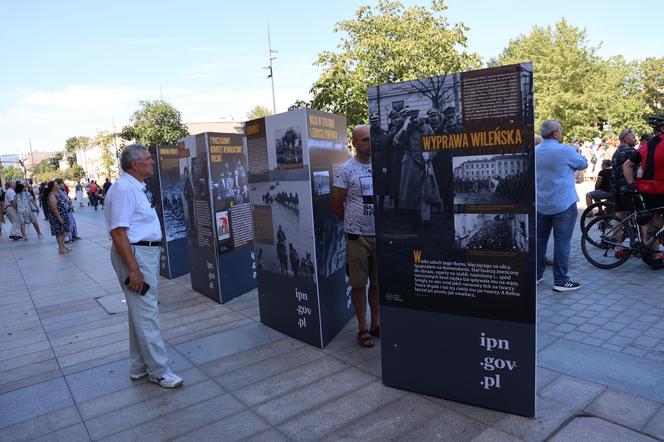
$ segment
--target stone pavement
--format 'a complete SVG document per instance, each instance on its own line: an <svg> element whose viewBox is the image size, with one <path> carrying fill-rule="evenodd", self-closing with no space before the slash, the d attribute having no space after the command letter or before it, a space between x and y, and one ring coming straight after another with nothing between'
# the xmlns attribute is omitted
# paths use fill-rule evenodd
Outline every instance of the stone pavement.
<svg viewBox="0 0 664 442"><path fill-rule="evenodd" d="M190 289L188 275L174 280L162 279L160 289L162 332L168 346L173 368L185 379L185 386L173 392L143 381L129 380L126 308L108 256L110 244L103 229L103 214L85 208L76 213L83 240L74 244L72 254L59 257L53 238L38 240L32 230L28 241L10 242L6 223L0 241L0 440L266 440L368 439L509 441L568 440L637 441L664 440L664 271L654 272L633 258L617 270L602 270L592 267L581 254L578 237L573 242L572 276L584 283L582 290L568 294L553 293L550 272L538 289L538 418L530 419L382 386L380 378L380 348L362 349L356 345L354 320L322 351L285 336L260 324L256 290L221 306Z"/></svg>

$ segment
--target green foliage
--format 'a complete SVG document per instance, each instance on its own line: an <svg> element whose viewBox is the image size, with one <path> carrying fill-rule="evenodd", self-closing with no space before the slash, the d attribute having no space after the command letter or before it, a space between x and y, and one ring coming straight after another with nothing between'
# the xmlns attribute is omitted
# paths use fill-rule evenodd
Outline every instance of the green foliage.
<svg viewBox="0 0 664 442"><path fill-rule="evenodd" d="M66 169L62 173L63 178L65 179L79 182L85 176L85 172L83 168L78 164L74 164L74 165Z"/></svg>
<svg viewBox="0 0 664 442"><path fill-rule="evenodd" d="M51 158L47 158L36 164L32 170L33 174L51 173L56 171L56 167L54 166L52 161Z"/></svg>
<svg viewBox="0 0 664 442"><path fill-rule="evenodd" d="M528 36L522 35L511 41L497 59L490 61L490 65L508 64L532 61L534 66L535 110L536 128L544 119L553 118L561 121L567 141L573 136L588 139L599 136L615 135L622 129L630 127L638 131L646 128L641 116L643 105L638 64L626 62L622 57L603 59L597 55L598 48L587 45L586 31L570 25L563 19L553 27L534 27ZM603 130L605 123L610 123L612 128L608 133Z"/></svg>
<svg viewBox="0 0 664 442"><path fill-rule="evenodd" d="M664 56L657 58L647 58L640 63L640 69L641 79L643 87L644 111L645 116L664 113Z"/></svg>
<svg viewBox="0 0 664 442"><path fill-rule="evenodd" d="M379 0L377 7L363 6L357 9L354 19L342 21L336 24L334 31L342 34L338 52L325 51L319 54L315 64L324 68L311 90L314 97L312 107L347 116L349 127L366 122L368 117L366 93L369 86L434 76L480 67L480 56L465 52L467 27L461 23L450 25L442 13L447 7L443 0L433 0L430 10L422 6L404 7L399 1Z"/></svg>
<svg viewBox="0 0 664 442"><path fill-rule="evenodd" d="M80 136L78 137L71 137L66 140L65 145L65 150L69 156L75 157L77 150L82 149L86 150L91 146L91 141L89 137Z"/></svg>
<svg viewBox="0 0 664 442"><path fill-rule="evenodd" d="M130 119L130 125L123 128L122 133L122 137L127 140L136 140L137 142L146 146L155 146L163 144L174 144L178 139L187 135L188 131L186 127L182 122L180 112L168 103L162 100L155 100L153 101L140 101L139 104L141 108L133 113Z"/></svg>
<svg viewBox="0 0 664 442"><path fill-rule="evenodd" d="M246 115L247 120L251 120L265 117L272 114L272 112L265 106L259 105L255 105Z"/></svg>
<svg viewBox="0 0 664 442"><path fill-rule="evenodd" d="M59 151L54 154L54 159L57 161L59 161L63 159L64 157L64 153L66 152L60 151Z"/></svg>
<svg viewBox="0 0 664 442"><path fill-rule="evenodd" d="M24 178L24 172L22 168L18 166L8 166L3 169L3 174L6 181L14 181L19 180Z"/></svg>

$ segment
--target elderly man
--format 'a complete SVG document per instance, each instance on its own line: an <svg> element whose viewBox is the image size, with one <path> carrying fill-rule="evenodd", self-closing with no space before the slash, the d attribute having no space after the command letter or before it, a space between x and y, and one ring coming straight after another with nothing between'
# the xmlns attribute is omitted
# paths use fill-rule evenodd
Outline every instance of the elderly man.
<svg viewBox="0 0 664 442"><path fill-rule="evenodd" d="M146 148L138 143L124 147L120 160L123 172L114 185L109 188L106 203L105 220L113 242L111 253L112 263L125 295L128 309L130 360L130 376L133 381L148 375L149 382L156 383L165 388L174 388L182 385L182 379L170 370L165 345L160 335L158 312L158 285L160 256L161 228L153 203L149 198L143 180L153 174L154 161Z"/></svg>
<svg viewBox="0 0 664 442"><path fill-rule="evenodd" d="M572 146L561 143L563 134L560 123L555 120L546 120L541 124L540 132L543 140L535 149L536 154L537 190L537 284L543 280L547 244L552 230L554 234L554 254L553 259L554 291L564 292L580 289L580 283L571 281L568 275L568 266L571 240L577 216L577 204L578 198L575 186L575 171L587 168L587 160L576 151Z"/></svg>

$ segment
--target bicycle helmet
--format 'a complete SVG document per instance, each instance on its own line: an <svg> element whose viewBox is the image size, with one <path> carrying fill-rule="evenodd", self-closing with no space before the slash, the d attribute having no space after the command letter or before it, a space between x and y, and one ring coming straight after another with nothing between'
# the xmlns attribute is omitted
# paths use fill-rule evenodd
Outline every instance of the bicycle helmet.
<svg viewBox="0 0 664 442"><path fill-rule="evenodd" d="M657 128L661 126L664 126L664 114L658 114L660 115L649 116L651 117L646 117L646 120L647 124L653 128Z"/></svg>

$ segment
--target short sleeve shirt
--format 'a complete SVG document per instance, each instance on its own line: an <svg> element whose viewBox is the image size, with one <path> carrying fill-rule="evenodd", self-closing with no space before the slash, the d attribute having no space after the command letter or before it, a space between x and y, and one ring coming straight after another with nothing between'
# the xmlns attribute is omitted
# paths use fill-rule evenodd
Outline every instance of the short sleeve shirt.
<svg viewBox="0 0 664 442"><path fill-rule="evenodd" d="M611 183L613 171L609 168L610 169L605 169L601 170L598 174L598 176L602 178L599 191L600 190L602 190L606 192L610 192L612 191L611 187Z"/></svg>
<svg viewBox="0 0 664 442"><path fill-rule="evenodd" d="M333 186L345 189L346 193L344 221L344 229L346 233L370 236L375 236L374 215L374 203L372 181L372 168L371 164L364 164L358 161L355 158L351 158L342 165L335 174Z"/></svg>
<svg viewBox="0 0 664 442"><path fill-rule="evenodd" d="M159 241L162 237L161 226L156 212L152 205L146 192L145 183L139 181L129 174L123 173L114 185L110 187L106 199L104 212L108 231L121 227L127 228L127 235L130 243L141 241Z"/></svg>
<svg viewBox="0 0 664 442"><path fill-rule="evenodd" d="M14 190L10 188L8 188L5 193L5 196L4 201L6 206L9 206L15 199L16 198L16 194Z"/></svg>
<svg viewBox="0 0 664 442"><path fill-rule="evenodd" d="M638 152L632 147L624 145L620 145L612 157L613 181L613 191L618 192L621 188L627 184L627 182L624 176L622 165L629 159L633 159L638 157ZM634 173L634 179L635 181L637 172L635 168Z"/></svg>

